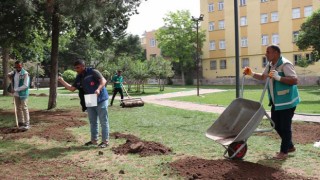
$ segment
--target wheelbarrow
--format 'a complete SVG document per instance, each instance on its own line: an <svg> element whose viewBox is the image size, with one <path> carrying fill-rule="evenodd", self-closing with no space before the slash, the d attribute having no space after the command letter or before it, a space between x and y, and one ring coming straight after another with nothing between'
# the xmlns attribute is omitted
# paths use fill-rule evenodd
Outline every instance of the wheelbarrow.
<svg viewBox="0 0 320 180"><path fill-rule="evenodd" d="M129 95L127 91L123 85L122 87L124 90L128 98L129 99L121 99L120 101L120 105L122 108L133 107L140 107L144 106L144 101L140 98L133 98L130 96Z"/></svg>
<svg viewBox="0 0 320 180"><path fill-rule="evenodd" d="M272 131L274 127L274 123L270 117L266 112L262 104L263 99L269 82L269 78L267 78L261 97L259 102L254 101L243 98L243 87L245 76L243 76L240 97L232 101L231 103L223 112L219 117L206 132L206 137L207 137L222 145L226 149L223 156L230 159L242 159L246 155L247 149L247 139L255 132L267 132ZM265 115L271 123L271 128L267 129L257 129L257 128Z"/></svg>

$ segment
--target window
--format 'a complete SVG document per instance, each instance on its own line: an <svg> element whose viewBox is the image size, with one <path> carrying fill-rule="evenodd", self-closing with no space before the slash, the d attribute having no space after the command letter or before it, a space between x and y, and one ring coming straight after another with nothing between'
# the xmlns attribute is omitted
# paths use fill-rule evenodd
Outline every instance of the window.
<svg viewBox="0 0 320 180"><path fill-rule="evenodd" d="M272 37L272 44L274 44L278 45L279 43L279 35L277 34L273 34Z"/></svg>
<svg viewBox="0 0 320 180"><path fill-rule="evenodd" d="M267 66L268 62L266 57L262 57L262 67L266 67Z"/></svg>
<svg viewBox="0 0 320 180"><path fill-rule="evenodd" d="M249 67L249 58L242 58L242 68Z"/></svg>
<svg viewBox="0 0 320 180"><path fill-rule="evenodd" d="M212 60L211 62L210 60L210 70L216 70L217 68L217 64L216 60Z"/></svg>
<svg viewBox="0 0 320 180"><path fill-rule="evenodd" d="M260 0L261 3L269 1L267 0Z"/></svg>
<svg viewBox="0 0 320 180"><path fill-rule="evenodd" d="M226 48L225 45L225 40L220 40L219 43L219 49L225 49Z"/></svg>
<svg viewBox="0 0 320 180"><path fill-rule="evenodd" d="M156 40L152 38L150 40L150 47L156 47Z"/></svg>
<svg viewBox="0 0 320 180"><path fill-rule="evenodd" d="M297 64L300 59L301 61L301 54L294 54L294 60L295 66Z"/></svg>
<svg viewBox="0 0 320 180"><path fill-rule="evenodd" d="M224 3L225 2L222 1L218 2L218 10L220 10L220 11L224 9Z"/></svg>
<svg viewBox="0 0 320 180"><path fill-rule="evenodd" d="M242 37L241 40L241 47L248 47L248 42L247 37Z"/></svg>
<svg viewBox="0 0 320 180"><path fill-rule="evenodd" d="M314 59L313 54L305 54L305 56L308 61L312 61Z"/></svg>
<svg viewBox="0 0 320 180"><path fill-rule="evenodd" d="M220 60L220 69L226 69L227 67L226 60L224 59L225 60Z"/></svg>
<svg viewBox="0 0 320 180"><path fill-rule="evenodd" d="M224 29L224 20L220 20L219 23L219 29Z"/></svg>
<svg viewBox="0 0 320 180"><path fill-rule="evenodd" d="M214 22L209 22L209 31L214 31L214 24L215 26Z"/></svg>
<svg viewBox="0 0 320 180"><path fill-rule="evenodd" d="M293 42L296 42L298 38L299 32L300 31L294 31L293 34Z"/></svg>
<svg viewBox="0 0 320 180"><path fill-rule="evenodd" d="M262 39L262 45L268 45L268 35L262 35L261 41Z"/></svg>
<svg viewBox="0 0 320 180"><path fill-rule="evenodd" d="M300 18L300 8L293 8L292 11L292 17L293 19Z"/></svg>
<svg viewBox="0 0 320 180"><path fill-rule="evenodd" d="M208 6L208 12L213 12L214 10L214 4L212 3L211 2Z"/></svg>
<svg viewBox="0 0 320 180"><path fill-rule="evenodd" d="M240 6L245 6L246 4L246 0L240 0Z"/></svg>
<svg viewBox="0 0 320 180"><path fill-rule="evenodd" d="M246 16L242 16L241 18L240 16L240 26L246 26L247 24L247 17Z"/></svg>
<svg viewBox="0 0 320 180"><path fill-rule="evenodd" d="M312 11L312 6L308 6L304 7L304 17L308 17L311 16L313 9Z"/></svg>
<svg viewBox="0 0 320 180"><path fill-rule="evenodd" d="M215 41L210 41L209 45L210 49L208 50L216 50L215 43Z"/></svg>
<svg viewBox="0 0 320 180"><path fill-rule="evenodd" d="M278 12L272 12L271 15L271 22L274 22L278 21Z"/></svg>
<svg viewBox="0 0 320 180"><path fill-rule="evenodd" d="M263 24L268 22L268 14L261 14L261 23Z"/></svg>

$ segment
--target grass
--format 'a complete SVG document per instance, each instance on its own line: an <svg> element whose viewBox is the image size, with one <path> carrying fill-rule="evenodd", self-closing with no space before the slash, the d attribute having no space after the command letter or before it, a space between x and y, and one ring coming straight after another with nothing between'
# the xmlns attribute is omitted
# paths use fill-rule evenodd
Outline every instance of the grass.
<svg viewBox="0 0 320 180"><path fill-rule="evenodd" d="M137 155L115 155L111 149L125 142L125 139L111 139L111 146L104 151L104 156L98 156L98 152L102 149L84 147L81 145L89 139L89 125L78 128L68 129L73 133L76 138L76 142L66 142L48 141L42 137L34 137L30 139L22 139L14 141L5 140L1 140L0 147L0 154L5 154L5 156L0 156L0 162L4 162L7 160L12 160L25 163L23 158L27 156L33 160L42 161L58 159L63 160L72 160L79 163L85 169L106 171L113 176L105 178L122 179L182 179L171 171L166 164L180 158L187 156L195 156L207 159L223 159L224 148L219 144L205 137L205 132L220 115L216 114L194 111L190 111L148 104L140 108L129 108L125 109L120 107L116 102L114 106L109 108L110 131L128 134L132 134L144 140L159 142L173 150L173 154L161 156L154 156L141 158ZM298 143L297 148L299 149L294 158L290 158L286 161L280 162L265 159L269 156L273 155L279 148L279 139L274 139L267 136L260 136L253 134L248 140L248 152L244 160L282 169L291 172L297 170L305 176L320 177L319 152L309 144L303 145ZM228 105L234 98L234 90L230 90L217 94L209 94L202 98L190 96L182 98L183 100L190 98L192 102L211 104ZM74 97L59 95L57 101L59 109L79 108L79 100L70 100L76 97ZM29 109L46 109L48 101L48 97L43 97L31 96L29 99ZM14 115L0 116L0 127L14 126ZM0 109L12 109L12 97L6 97L0 96ZM315 89L300 90L303 99L306 95L310 95L310 102L320 96ZM261 90L253 89L249 89L245 94L245 97L255 98L261 96ZM267 127L269 123L265 122L261 126ZM182 88L172 88L172 91L177 91ZM124 174L119 174L120 169L124 171ZM38 92L45 93L45 89ZM58 93L63 92L65 90L59 90ZM67 167L64 171L68 171ZM44 176L46 174L38 174ZM195 101L201 99L201 101Z"/></svg>

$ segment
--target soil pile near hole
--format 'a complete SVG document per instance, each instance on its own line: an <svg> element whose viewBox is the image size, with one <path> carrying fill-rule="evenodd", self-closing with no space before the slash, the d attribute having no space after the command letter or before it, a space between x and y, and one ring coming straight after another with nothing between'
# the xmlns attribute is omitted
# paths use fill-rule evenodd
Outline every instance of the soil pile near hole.
<svg viewBox="0 0 320 180"><path fill-rule="evenodd" d="M122 138L127 139L126 143L121 145L117 147L112 148L115 154L125 155L130 153L134 154L138 154L142 157L150 156L155 155L163 155L168 154L172 152L172 150L159 143L150 141L143 141L141 140L137 137L133 135L123 134L116 132L109 135L113 136L115 139Z"/></svg>
<svg viewBox="0 0 320 180"><path fill-rule="evenodd" d="M301 122L297 123L293 123L292 126L292 138L294 143L300 144L304 144L313 143L320 140L320 123L308 122L299 123ZM279 135L274 131L270 132L262 133L256 133L256 135L266 136L270 136L276 139L280 139Z"/></svg>
<svg viewBox="0 0 320 180"><path fill-rule="evenodd" d="M60 161L55 160L53 161L30 161L17 163L11 162L6 162L0 163L1 170L0 175L0 179L105 179L107 174L103 172L95 172L87 170L73 162L68 160Z"/></svg>
<svg viewBox="0 0 320 180"><path fill-rule="evenodd" d="M8 140L18 139L25 138L30 138L36 136L48 139L52 139L58 141L74 141L75 139L73 135L66 129L68 128L72 128L84 126L87 122L79 120L81 118L86 117L86 113L81 113L80 110L60 110L50 111L40 110L36 111L34 110L30 110L30 115L31 129L25 132L18 129L14 127L0 127L0 133L1 139ZM0 114L9 116L10 115L14 116L14 112L6 111L1 111L0 109Z"/></svg>
<svg viewBox="0 0 320 180"><path fill-rule="evenodd" d="M177 172L178 174L187 179L213 179L217 180L236 179L308 179L297 175L289 175L282 171L270 167L264 166L260 164L242 161L226 160L228 159L222 160L210 160L202 159L194 157L189 157L184 159L178 160L169 164L171 168Z"/></svg>

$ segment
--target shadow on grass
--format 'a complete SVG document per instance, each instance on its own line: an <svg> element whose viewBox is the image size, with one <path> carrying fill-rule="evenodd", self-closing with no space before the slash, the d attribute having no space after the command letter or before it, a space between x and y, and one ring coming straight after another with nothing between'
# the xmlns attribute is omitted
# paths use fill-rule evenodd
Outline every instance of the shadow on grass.
<svg viewBox="0 0 320 180"><path fill-rule="evenodd" d="M76 153L77 152L86 151L92 149L96 149L97 147L74 146L71 146L67 147L57 147L49 149L36 149L34 148L25 153L25 157L26 156L33 159L42 159L46 160L49 159L62 158L60 157L65 156L69 153L74 152Z"/></svg>
<svg viewBox="0 0 320 180"><path fill-rule="evenodd" d="M97 147L91 146L92 147L80 146L56 147L47 149L38 149L34 147L35 146L29 144L19 143L11 141L5 141L0 147L1 150L8 153L3 153L6 155L0 155L0 163L2 162L6 163L11 162L17 162L29 160L44 160L60 158L67 155L69 153L75 153L83 151L89 151L87 150L97 149ZM24 150L28 150L25 152L20 152Z"/></svg>

